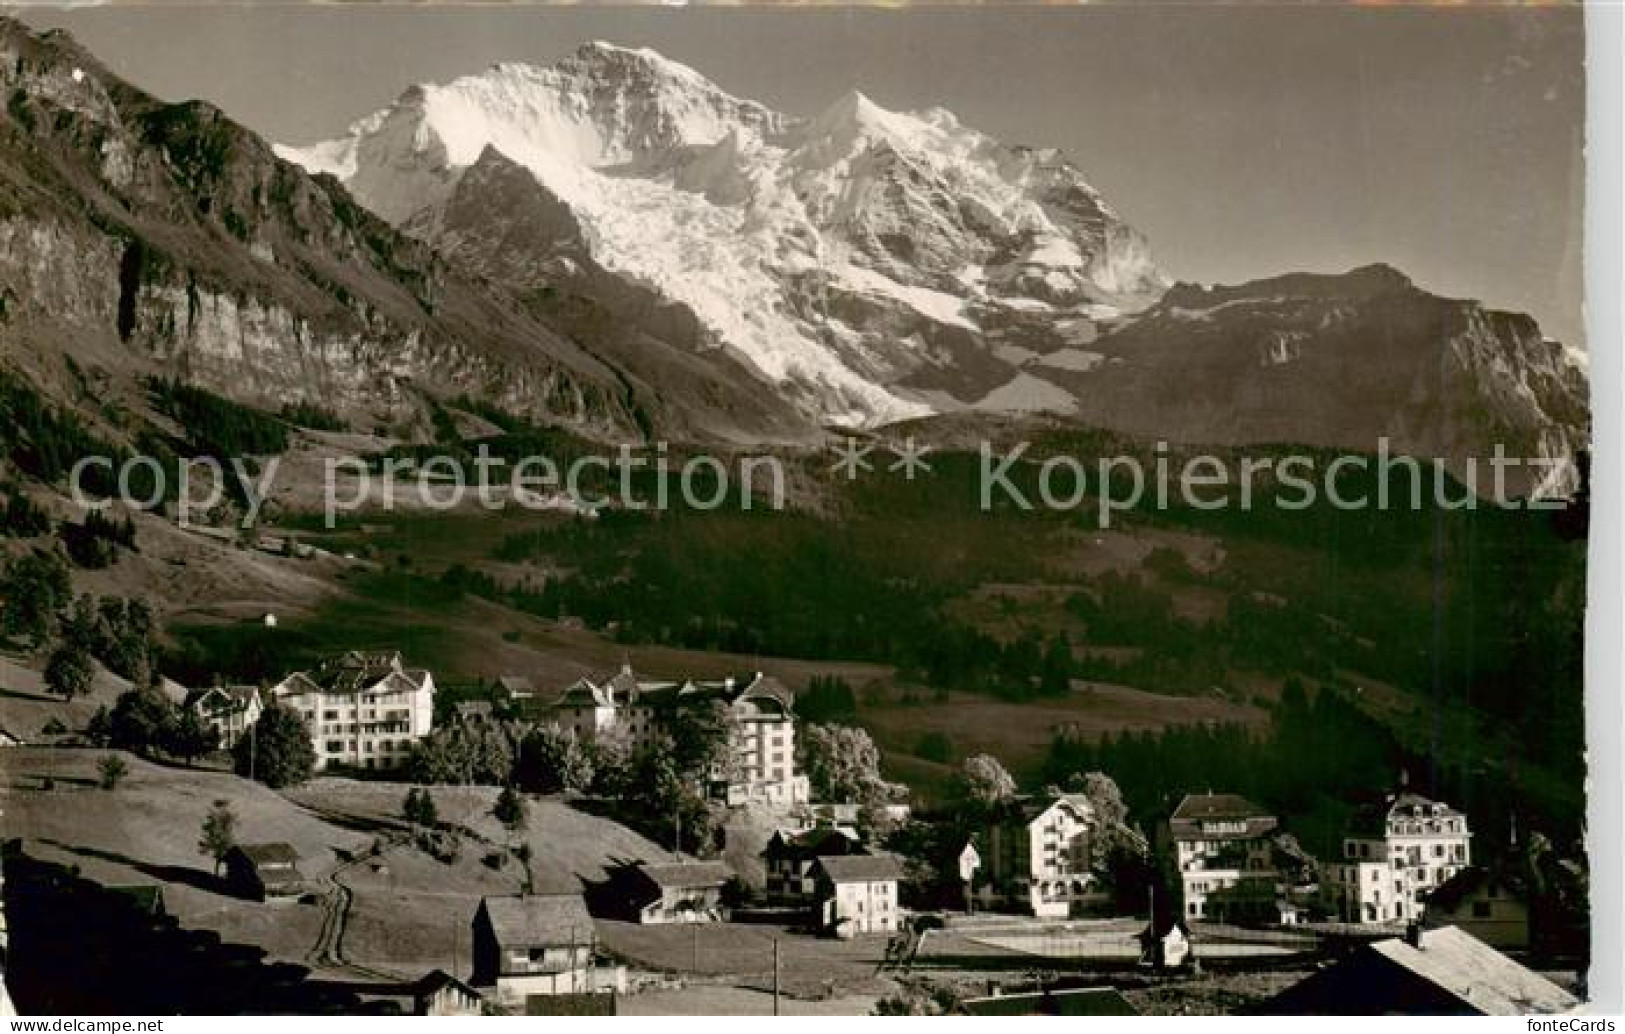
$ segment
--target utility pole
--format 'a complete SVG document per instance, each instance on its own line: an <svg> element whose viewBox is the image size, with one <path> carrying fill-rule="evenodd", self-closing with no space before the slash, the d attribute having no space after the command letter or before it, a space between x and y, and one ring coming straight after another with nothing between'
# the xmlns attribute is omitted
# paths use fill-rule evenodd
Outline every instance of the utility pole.
<svg viewBox="0 0 1625 1034"><path fill-rule="evenodd" d="M780 964L779 939L775 936L772 943L773 975L772 985L773 991L773 1016L778 1017L780 1013Z"/></svg>

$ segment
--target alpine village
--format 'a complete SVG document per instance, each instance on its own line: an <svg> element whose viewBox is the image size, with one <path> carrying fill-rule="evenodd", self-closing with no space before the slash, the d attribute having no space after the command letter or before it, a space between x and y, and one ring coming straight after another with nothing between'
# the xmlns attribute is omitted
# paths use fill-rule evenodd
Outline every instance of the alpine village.
<svg viewBox="0 0 1625 1034"><path fill-rule="evenodd" d="M650 51L592 43L545 71L505 64L454 86L477 99L542 89L616 98L588 114L705 110L727 139L677 140L616 180L589 154L569 183L621 185L572 199L580 218L494 147L474 148L421 224L366 191L421 157L388 142L437 139L424 86L358 127L346 168L270 143L207 102L163 102L122 79L67 33L0 17L0 812L4 1010L18 1014L842 1015L1565 1014L1585 1001L1589 943L1580 636L1585 588L1585 387L1530 318L1431 293L1386 265L1211 288L1170 282L1064 158L970 135L951 115L890 113L855 92L815 119L777 115ZM829 323L888 370L929 345L942 360L929 385L860 383L842 360L807 351L828 378L769 384L725 347L698 346L693 313L588 249L618 244L604 206L625 194L680 209L736 204L718 168L783 160L809 192L863 171L889 177L898 152L949 186L885 179L866 227L796 224L807 235L962 234L908 249L922 269L940 253L1014 256L943 316L938 291L894 285L857 242L846 281L771 283L785 298L828 297ZM1412 419L1387 410L1439 380L1452 386L1439 437L1395 445L1428 456L1442 440L1488 455L1487 429L1576 462L1554 509L1127 508L1114 520L978 502L978 439L1020 456L1009 476L1030 495L1047 456L1166 458L1219 433L1350 449ZM588 495L678 499L696 454L773 460L782 471L782 507L726 482L727 505L439 506L436 467L470 471L477 455L571 459L620 449L646 460L615 485L606 463L583 482ZM994 223L937 216L960 188L1005 192L1069 237L1004 240ZM860 403L873 472L833 468L831 408ZM555 135L643 146L653 135L609 124ZM1280 402L1331 385L1367 395L1300 410ZM1038 381L1061 412L994 405ZM218 494L164 477L208 464L227 477ZM903 438L929 447L929 474L890 461ZM623 245L625 263L680 239L665 230ZM492 103L492 112L588 110L551 100ZM801 309L783 339L821 348ZM1118 294L1079 278L1105 267L1121 271ZM1354 377L1335 364L1390 344Z"/></svg>

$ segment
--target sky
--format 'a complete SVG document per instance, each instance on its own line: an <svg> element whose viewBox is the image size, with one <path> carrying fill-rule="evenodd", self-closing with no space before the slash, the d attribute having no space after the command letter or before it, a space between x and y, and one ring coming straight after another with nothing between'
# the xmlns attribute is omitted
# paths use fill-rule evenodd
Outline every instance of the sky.
<svg viewBox="0 0 1625 1034"><path fill-rule="evenodd" d="M1534 314L1547 334L1582 348L1584 57L1583 12L1573 6L1448 8L1167 5L892 9L369 5L109 7L26 11L31 25L67 28L117 73L167 100L204 98L278 143L302 143L339 134L353 120L383 106L413 82L445 80L502 61L551 62L593 38L652 48L698 69L727 90L794 114L813 115L852 87L894 110L941 106L1005 142L1057 147L1068 154L1119 213L1148 236L1159 263L1174 279L1229 283L1295 270L1337 271L1376 261L1391 263L1428 290Z"/></svg>

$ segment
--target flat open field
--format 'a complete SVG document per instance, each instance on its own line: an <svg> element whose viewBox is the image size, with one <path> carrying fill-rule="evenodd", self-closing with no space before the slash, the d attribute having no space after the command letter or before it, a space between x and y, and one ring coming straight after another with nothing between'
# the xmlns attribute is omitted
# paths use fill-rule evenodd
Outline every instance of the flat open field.
<svg viewBox="0 0 1625 1034"><path fill-rule="evenodd" d="M805 999L883 994L895 985L875 971L884 957L888 937L872 934L845 941L790 932L779 926L746 924L642 925L602 921L598 923L601 945L634 966L657 971L695 974L762 991L772 990L774 941L778 941L780 986L784 992Z"/></svg>
<svg viewBox="0 0 1625 1034"><path fill-rule="evenodd" d="M724 985L692 985L681 989L650 992L622 997L619 1001L619 1015L642 1016L773 1016L773 998L770 992ZM870 1016L880 995L850 995L833 998L808 1000L785 995L781 997L778 1014L782 1016Z"/></svg>

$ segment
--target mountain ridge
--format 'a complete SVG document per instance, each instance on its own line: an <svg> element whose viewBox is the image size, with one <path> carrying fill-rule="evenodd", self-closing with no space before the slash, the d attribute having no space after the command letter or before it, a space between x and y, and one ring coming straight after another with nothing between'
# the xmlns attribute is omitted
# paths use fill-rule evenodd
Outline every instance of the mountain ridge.
<svg viewBox="0 0 1625 1034"><path fill-rule="evenodd" d="M1584 371L1527 316L1428 293L1387 265L1329 274L1292 273L1219 288L1167 282L1144 241L1058 151L1003 145L940 109L891 113L853 89L808 119L730 95L695 71L651 52L597 43L550 67L506 63L446 85L414 85L336 144L295 153L267 143L206 102L162 103L108 72L64 33L37 34L1 19L0 269L6 337L118 367L183 376L248 402L326 404L374 425L422 435L428 400L470 396L601 439L662 437L741 444L815 442L835 430L969 414L1052 414L1070 422L1191 443L1298 442L1371 451L1384 435L1396 452L1487 457L1494 443L1528 456L1568 457L1589 445ZM472 104L506 117L442 133L437 117Z"/></svg>

